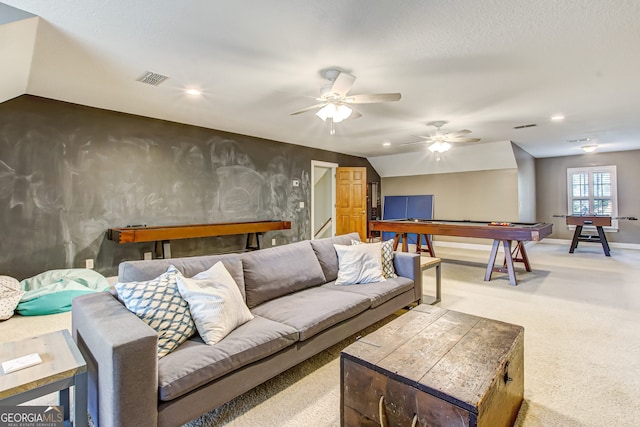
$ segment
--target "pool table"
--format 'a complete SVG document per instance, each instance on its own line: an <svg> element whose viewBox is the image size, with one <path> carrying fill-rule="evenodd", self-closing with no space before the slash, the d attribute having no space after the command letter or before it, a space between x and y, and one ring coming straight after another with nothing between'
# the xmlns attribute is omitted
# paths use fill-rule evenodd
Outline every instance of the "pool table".
<svg viewBox="0 0 640 427"><path fill-rule="evenodd" d="M484 280L489 281L494 271L508 273L511 285L517 285L513 262L523 262L526 271L531 271L530 265L523 242L528 241L538 241L550 235L552 231L552 223L528 223L458 220L434 220L414 219L378 220L369 222L369 232L392 232L396 234L394 241L394 250L398 247L399 240L402 239L402 251L408 251L407 234L418 234L417 247L417 252L428 251L431 257L435 257L430 235L438 235L492 239L494 240ZM505 260L501 267L495 267L496 254L501 243L505 253ZM422 235L424 235L427 246L426 251L421 248ZM512 241L517 241L516 245L512 249Z"/></svg>

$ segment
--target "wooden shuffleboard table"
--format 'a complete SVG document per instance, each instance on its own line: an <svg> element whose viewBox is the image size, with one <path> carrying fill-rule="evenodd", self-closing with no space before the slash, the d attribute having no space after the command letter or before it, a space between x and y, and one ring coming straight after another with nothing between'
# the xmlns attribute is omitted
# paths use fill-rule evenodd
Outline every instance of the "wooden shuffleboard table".
<svg viewBox="0 0 640 427"><path fill-rule="evenodd" d="M264 232L291 229L291 221L268 220L268 221L235 222L221 223L160 226L132 226L108 229L107 238L121 244L141 242L156 242L156 251L159 256L170 258L169 240L229 235L247 234L245 250L261 249L260 238ZM251 240L255 240L255 245L251 245Z"/></svg>
<svg viewBox="0 0 640 427"><path fill-rule="evenodd" d="M417 234L417 252L429 252L430 256L435 257L430 235L436 235L492 239L494 240L484 280L489 281L494 271L508 273L511 285L516 286L517 282L514 267L514 262L523 262L526 271L531 271L530 265L523 242L530 241L538 241L550 235L552 231L552 224L548 223L487 222L477 221L404 219L400 220L378 220L369 222L369 231L390 232L395 233L394 244L394 249L397 249L400 239L402 239L402 251L408 251L407 234ZM505 259L502 266L496 267L495 262L500 243L504 247ZM421 248L422 235L424 235L427 246L426 250ZM518 242L512 249L512 241Z"/></svg>

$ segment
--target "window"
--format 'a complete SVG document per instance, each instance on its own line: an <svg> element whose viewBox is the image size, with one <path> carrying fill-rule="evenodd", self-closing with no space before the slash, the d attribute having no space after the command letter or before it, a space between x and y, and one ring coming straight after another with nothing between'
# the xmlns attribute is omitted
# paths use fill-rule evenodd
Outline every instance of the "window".
<svg viewBox="0 0 640 427"><path fill-rule="evenodd" d="M598 166L600 167L567 168L568 200L568 215L599 215L617 217L617 207L616 166ZM611 229L618 229L617 220L613 219Z"/></svg>

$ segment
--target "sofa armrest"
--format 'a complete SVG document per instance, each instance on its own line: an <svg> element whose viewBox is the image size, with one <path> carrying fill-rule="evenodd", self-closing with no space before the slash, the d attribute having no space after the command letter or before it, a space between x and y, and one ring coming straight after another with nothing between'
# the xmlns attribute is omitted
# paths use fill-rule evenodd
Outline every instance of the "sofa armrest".
<svg viewBox="0 0 640 427"><path fill-rule="evenodd" d="M95 424L101 427L130 425L141 426L157 426L158 378L157 349L157 333L107 292L100 292L74 298L72 304L72 329L73 337L87 363L88 377L89 410Z"/></svg>
<svg viewBox="0 0 640 427"><path fill-rule="evenodd" d="M422 275L422 271L420 267L420 254L403 252L394 252L394 265L396 273L400 276L412 279L414 283L415 300L421 303L423 294Z"/></svg>

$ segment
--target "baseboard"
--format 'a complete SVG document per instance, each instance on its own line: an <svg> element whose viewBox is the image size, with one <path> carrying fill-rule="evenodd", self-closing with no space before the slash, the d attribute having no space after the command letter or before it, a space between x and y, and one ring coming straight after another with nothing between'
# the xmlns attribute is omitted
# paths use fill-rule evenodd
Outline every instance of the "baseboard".
<svg viewBox="0 0 640 427"><path fill-rule="evenodd" d="M448 247L464 249L477 250L490 251L492 246L487 244L478 244L457 242L445 241L433 241L434 246ZM547 238L537 242L529 241L525 242L525 246L528 247L535 244L553 244L567 247L567 248L571 246L571 240L565 239L553 239ZM610 249L621 249L640 250L640 244L627 243L609 242ZM580 242L584 244L594 244L600 246L600 243L596 242L588 243L590 242ZM415 245L413 245L413 250L415 250Z"/></svg>
<svg viewBox="0 0 640 427"><path fill-rule="evenodd" d="M640 250L640 244L629 243L613 242L608 242L610 248L621 249ZM566 239L552 239L548 238L540 241L537 243L546 244L556 244L565 246L570 247L572 240ZM590 244L601 246L600 242L580 242L581 244L585 243Z"/></svg>

